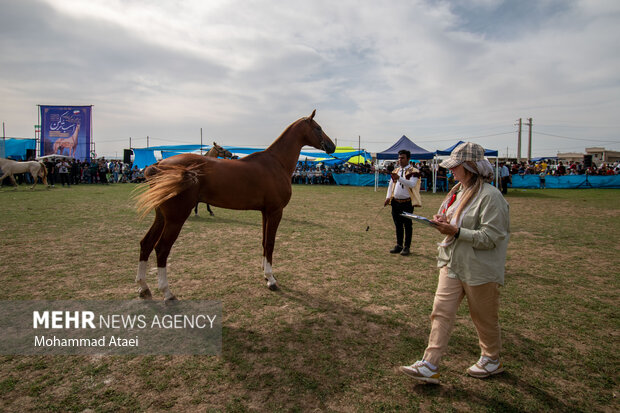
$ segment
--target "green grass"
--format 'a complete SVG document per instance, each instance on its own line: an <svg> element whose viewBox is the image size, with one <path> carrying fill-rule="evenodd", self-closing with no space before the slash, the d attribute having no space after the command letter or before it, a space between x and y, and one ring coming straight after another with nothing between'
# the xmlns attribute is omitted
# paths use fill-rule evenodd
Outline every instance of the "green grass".
<svg viewBox="0 0 620 413"><path fill-rule="evenodd" d="M215 411L515 411L618 411L618 378L620 190L515 190L510 192L511 236L500 312L506 373L485 381L467 378L463 371L478 358L477 336L463 303L441 370L441 386L416 385L395 370L398 365L413 362L424 353L437 274L435 255L439 235L432 229L414 224L413 256L403 257L386 253L395 244L389 208L382 209L384 190L375 193L371 188L294 186L292 201L285 210L276 243L273 269L282 290L274 293L266 289L261 271L260 212L214 209L216 217L208 217L203 205L199 217L189 217L168 261L171 291L181 299L219 299L224 305L223 352L220 357L190 356L0 356L0 410L13 411ZM130 199L132 185L112 185L14 191L3 187L0 192L0 276L5 300L34 299L136 299L134 280L140 241L153 217L138 221ZM424 194L420 214L431 216L440 204L443 195ZM155 275L149 271L148 280L158 300Z"/></svg>

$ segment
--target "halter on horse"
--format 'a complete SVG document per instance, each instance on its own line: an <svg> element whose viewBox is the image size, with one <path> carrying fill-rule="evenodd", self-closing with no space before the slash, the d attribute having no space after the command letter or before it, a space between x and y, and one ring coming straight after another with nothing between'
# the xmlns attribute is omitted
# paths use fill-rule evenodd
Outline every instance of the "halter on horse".
<svg viewBox="0 0 620 413"><path fill-rule="evenodd" d="M272 259L276 233L285 207L288 203L292 194L291 179L302 147L308 145L332 154L335 150L335 145L314 120L315 110L310 117L300 119L291 124L266 150L251 154L239 160L218 159L192 154L182 154L168 158L145 170L150 187L138 197L138 209L144 217L151 210L155 209L155 219L151 227L140 243L140 257L136 280L141 298L151 298L151 293L146 282L147 260L154 247L157 256L158 286L167 301L175 298L168 286L166 266L169 253L193 207L198 201L206 202L218 207L241 210L258 210L262 212L263 240L263 269L268 288L275 291L278 287L272 271Z"/></svg>
<svg viewBox="0 0 620 413"><path fill-rule="evenodd" d="M214 142L213 141L213 146L204 156L210 157L217 158L231 159L233 155L232 154L231 152L220 146Z"/></svg>
<svg viewBox="0 0 620 413"><path fill-rule="evenodd" d="M213 146L204 156L210 157L217 158L231 159L233 155L230 151L227 150L213 142ZM207 202L207 209L210 215L214 217L214 214L210 207L210 206ZM195 215L198 215L198 202L194 209Z"/></svg>
<svg viewBox="0 0 620 413"><path fill-rule="evenodd" d="M8 159L0 158L0 168L4 174L0 178L0 185L5 177L9 176L13 182L15 189L17 189L17 184L13 175L16 174L29 172L33 179L34 183L31 189L34 189L38 180L38 176L42 178L43 183L49 187L47 180L47 170L44 164L36 161L20 162Z"/></svg>

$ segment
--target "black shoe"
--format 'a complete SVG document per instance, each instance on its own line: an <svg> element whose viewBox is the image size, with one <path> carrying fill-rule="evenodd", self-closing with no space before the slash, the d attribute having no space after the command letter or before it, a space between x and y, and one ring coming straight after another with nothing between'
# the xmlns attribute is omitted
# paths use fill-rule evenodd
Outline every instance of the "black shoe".
<svg viewBox="0 0 620 413"><path fill-rule="evenodd" d="M397 245L394 248L389 251L389 252L393 254L397 254L401 252L404 249L401 246Z"/></svg>
<svg viewBox="0 0 620 413"><path fill-rule="evenodd" d="M405 256L411 255L410 254L410 249L406 247L400 252L400 255Z"/></svg>

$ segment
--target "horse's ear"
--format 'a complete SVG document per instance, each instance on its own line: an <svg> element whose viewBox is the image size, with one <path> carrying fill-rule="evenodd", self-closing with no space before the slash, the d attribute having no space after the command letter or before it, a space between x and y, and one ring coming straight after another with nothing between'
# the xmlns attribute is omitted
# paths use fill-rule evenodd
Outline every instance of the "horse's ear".
<svg viewBox="0 0 620 413"><path fill-rule="evenodd" d="M216 142L213 142L213 146L216 146L217 145Z"/></svg>
<svg viewBox="0 0 620 413"><path fill-rule="evenodd" d="M313 111L311 115L310 114L309 120L313 120L314 117L316 113L316 109L314 110Z"/></svg>

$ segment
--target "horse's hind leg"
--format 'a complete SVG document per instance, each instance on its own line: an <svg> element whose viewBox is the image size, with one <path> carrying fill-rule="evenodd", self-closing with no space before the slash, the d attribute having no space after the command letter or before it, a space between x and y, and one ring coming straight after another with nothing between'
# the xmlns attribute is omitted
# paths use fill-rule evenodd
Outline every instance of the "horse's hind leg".
<svg viewBox="0 0 620 413"><path fill-rule="evenodd" d="M207 209L210 215L210 216L214 216L214 214L210 207L210 206L207 202Z"/></svg>
<svg viewBox="0 0 620 413"><path fill-rule="evenodd" d="M263 266L265 279L267 280L267 285L270 290L274 291L278 289L277 282L273 275L272 264L272 259L275 242L276 233L282 216L282 209L269 213L263 212L263 231L264 237L263 241L264 251Z"/></svg>
<svg viewBox="0 0 620 413"><path fill-rule="evenodd" d="M38 181L38 174L36 173L30 172L31 175L34 183L32 187L29 189L33 190L36 185Z"/></svg>
<svg viewBox="0 0 620 413"><path fill-rule="evenodd" d="M175 300L176 298L170 291L167 279L167 259L171 250L172 246L178 237L185 221L190 214L194 204L190 203L170 202L162 208L162 212L165 218L165 222L162 234L155 246L155 250L157 255L158 279L158 288L164 295L165 300Z"/></svg>
<svg viewBox="0 0 620 413"><path fill-rule="evenodd" d="M156 211L155 219L151 227L140 243L140 255L138 271L136 281L139 287L138 291L141 298L150 299L152 295L146 281L147 264L149 256L160 237L163 231L164 225L164 218L159 208L157 208Z"/></svg>

